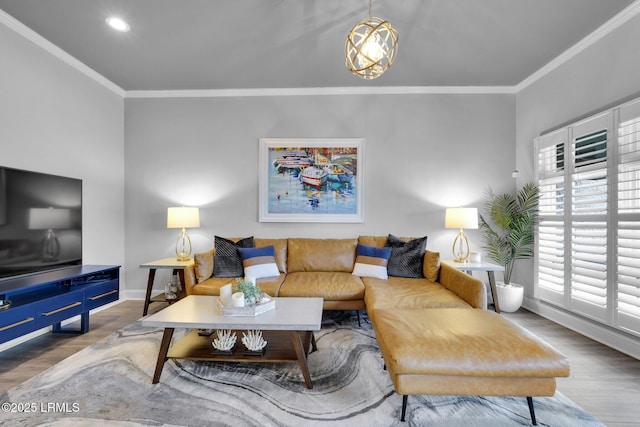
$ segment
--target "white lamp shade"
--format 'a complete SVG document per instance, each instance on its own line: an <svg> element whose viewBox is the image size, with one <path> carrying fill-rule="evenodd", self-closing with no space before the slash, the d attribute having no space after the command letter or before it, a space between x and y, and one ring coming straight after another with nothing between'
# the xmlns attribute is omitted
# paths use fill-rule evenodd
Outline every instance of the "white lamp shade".
<svg viewBox="0 0 640 427"><path fill-rule="evenodd" d="M31 208L29 211L29 229L66 229L70 227L71 221L70 209L52 208Z"/></svg>
<svg viewBox="0 0 640 427"><path fill-rule="evenodd" d="M445 216L445 228L464 229L478 229L478 212L477 208L466 208L458 207L456 208L447 208Z"/></svg>
<svg viewBox="0 0 640 427"><path fill-rule="evenodd" d="M199 208L195 207L169 207L167 213L167 228L192 228L200 226L199 217Z"/></svg>

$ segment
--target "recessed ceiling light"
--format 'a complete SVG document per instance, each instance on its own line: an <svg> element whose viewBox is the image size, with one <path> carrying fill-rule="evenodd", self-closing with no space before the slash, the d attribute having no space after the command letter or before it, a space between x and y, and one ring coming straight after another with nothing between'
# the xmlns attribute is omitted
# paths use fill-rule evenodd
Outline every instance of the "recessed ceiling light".
<svg viewBox="0 0 640 427"><path fill-rule="evenodd" d="M112 16L113 17L108 17L105 21L109 26L118 31L125 32L129 32L130 28L129 24L122 19L118 17Z"/></svg>

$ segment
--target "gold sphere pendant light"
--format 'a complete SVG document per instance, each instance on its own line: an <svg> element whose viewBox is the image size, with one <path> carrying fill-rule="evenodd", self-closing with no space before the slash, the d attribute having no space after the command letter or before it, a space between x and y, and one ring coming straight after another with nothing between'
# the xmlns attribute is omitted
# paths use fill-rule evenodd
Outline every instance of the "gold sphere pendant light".
<svg viewBox="0 0 640 427"><path fill-rule="evenodd" d="M369 17L357 23L350 32L346 41L346 67L354 74L365 79L375 79L384 73L392 64L396 56L398 45L398 33L387 20L371 16L371 0L369 0Z"/></svg>

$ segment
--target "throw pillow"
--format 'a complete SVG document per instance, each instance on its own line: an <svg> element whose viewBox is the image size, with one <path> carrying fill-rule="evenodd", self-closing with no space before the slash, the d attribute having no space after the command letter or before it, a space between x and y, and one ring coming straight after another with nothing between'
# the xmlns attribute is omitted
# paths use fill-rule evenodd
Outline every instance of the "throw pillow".
<svg viewBox="0 0 640 427"><path fill-rule="evenodd" d="M213 277L242 277L244 273L241 256L238 250L239 247L246 248L254 247L254 240L253 236L239 240L236 242L215 235L214 244L215 248L213 272Z"/></svg>
<svg viewBox="0 0 640 427"><path fill-rule="evenodd" d="M258 278L279 276L279 272L278 267L275 261L275 251L274 246L266 246L268 247L254 248L237 248L241 255L244 269L244 276Z"/></svg>
<svg viewBox="0 0 640 427"><path fill-rule="evenodd" d="M439 274L440 264L440 256L439 252L433 252L427 250L424 257L424 266L423 271L425 278L432 282L437 282Z"/></svg>
<svg viewBox="0 0 640 427"><path fill-rule="evenodd" d="M385 246L391 248L391 254L387 268L389 276L413 278L423 278L423 261L426 248L427 236L420 238L406 241L393 235L389 234Z"/></svg>
<svg viewBox="0 0 640 427"><path fill-rule="evenodd" d="M197 283L201 283L206 280L212 277L213 272L214 258L214 249L205 252L194 254L194 267Z"/></svg>
<svg viewBox="0 0 640 427"><path fill-rule="evenodd" d="M356 251L356 260L352 274L357 276L366 277L370 277L382 279L388 279L387 268L388 261L391 255L391 248L387 247L379 248L358 244Z"/></svg>

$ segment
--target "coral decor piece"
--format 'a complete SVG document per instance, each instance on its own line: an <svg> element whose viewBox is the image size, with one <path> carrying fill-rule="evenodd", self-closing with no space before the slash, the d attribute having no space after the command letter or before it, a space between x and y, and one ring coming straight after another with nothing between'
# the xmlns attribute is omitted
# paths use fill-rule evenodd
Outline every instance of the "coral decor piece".
<svg viewBox="0 0 640 427"><path fill-rule="evenodd" d="M242 342L247 349L251 352L256 353L264 353L264 349L267 345L267 341L263 339L262 331L258 330L248 330L246 334L244 332L243 335Z"/></svg>
<svg viewBox="0 0 640 427"><path fill-rule="evenodd" d="M212 342L213 348L219 352L223 352L228 353L232 351L235 346L237 338L236 334L230 330L222 330L218 329L216 332L217 337Z"/></svg>

